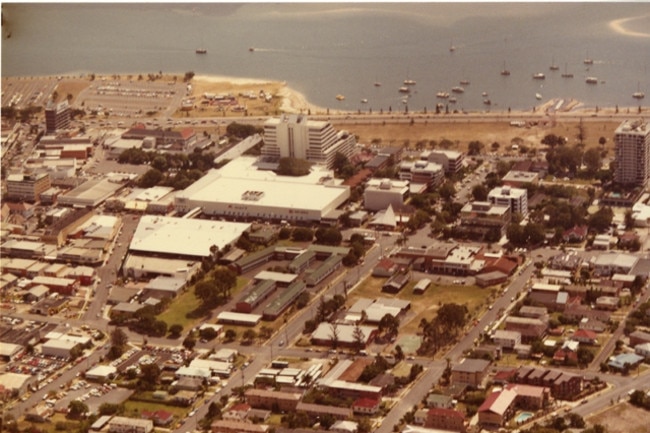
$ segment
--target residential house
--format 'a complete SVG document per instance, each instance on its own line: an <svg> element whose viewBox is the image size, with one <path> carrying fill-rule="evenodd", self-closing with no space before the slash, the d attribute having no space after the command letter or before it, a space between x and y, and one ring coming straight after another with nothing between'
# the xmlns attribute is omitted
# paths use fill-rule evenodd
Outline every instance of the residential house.
<svg viewBox="0 0 650 433"><path fill-rule="evenodd" d="M364 398L360 398L355 400L352 406L352 409L355 414L372 415L376 414L378 411L380 406L381 400L379 399Z"/></svg>
<svg viewBox="0 0 650 433"><path fill-rule="evenodd" d="M109 433L150 433L154 427L153 421L148 419L140 419L117 416L111 419L108 424L109 428L108 429Z"/></svg>
<svg viewBox="0 0 650 433"><path fill-rule="evenodd" d="M427 396L426 403L426 407L431 408L442 408L449 409L454 407L453 397L447 395L437 394L431 394Z"/></svg>
<svg viewBox="0 0 650 433"><path fill-rule="evenodd" d="M348 407L338 407L326 405L314 404L299 402L297 406L296 411L305 413L316 420L323 416L331 416L335 419L340 420L344 420L352 417L352 409Z"/></svg>
<svg viewBox="0 0 650 433"><path fill-rule="evenodd" d="M215 420L211 425L211 433L266 433L269 429L268 425L259 424L255 424L247 422L226 420Z"/></svg>
<svg viewBox="0 0 650 433"><path fill-rule="evenodd" d="M163 410L151 411L143 410L141 413L141 418L153 421L154 426L159 426L161 427L168 426L172 423L174 416L171 412Z"/></svg>
<svg viewBox="0 0 650 433"><path fill-rule="evenodd" d="M637 330L629 334L629 344L631 347L635 347L636 345L646 343L650 343L650 333L638 330Z"/></svg>
<svg viewBox="0 0 650 433"><path fill-rule="evenodd" d="M298 404L301 398L301 394L297 393L293 393L258 389L250 389L246 391L245 396L247 402L251 407L277 411L295 411Z"/></svg>
<svg viewBox="0 0 650 433"><path fill-rule="evenodd" d="M598 336L596 332L584 329L577 329L571 337L572 340L589 345L598 345Z"/></svg>
<svg viewBox="0 0 650 433"><path fill-rule="evenodd" d="M563 241L569 243L579 243L584 241L588 232L588 227L585 225L579 226L577 225L573 227L564 231L562 236Z"/></svg>
<svg viewBox="0 0 650 433"><path fill-rule="evenodd" d="M529 341L544 337L547 330L547 324L539 319L516 317L511 316L506 318L505 323L505 329L508 331L518 331L521 335L522 341Z"/></svg>
<svg viewBox="0 0 650 433"><path fill-rule="evenodd" d="M636 345L635 349L635 353L638 355L643 356L646 360L646 361L650 360L650 343L644 343Z"/></svg>
<svg viewBox="0 0 650 433"><path fill-rule="evenodd" d="M461 363L452 366L451 385L460 384L464 384L473 387L480 387L487 373L490 363L490 362L486 360L465 358Z"/></svg>
<svg viewBox="0 0 650 433"><path fill-rule="evenodd" d="M573 365L577 364L578 359L577 352L580 343L578 341L574 341L568 340L563 343L562 347L555 352L553 358L553 362L557 364L564 364Z"/></svg>
<svg viewBox="0 0 650 433"><path fill-rule="evenodd" d="M492 341L496 344L505 349L513 350L515 346L521 344L521 333L516 331L496 330L492 335Z"/></svg>
<svg viewBox="0 0 650 433"><path fill-rule="evenodd" d="M248 415L251 410L251 406L245 403L240 403L234 405L224 412L223 413L222 417L224 420L237 421L245 421Z"/></svg>
<svg viewBox="0 0 650 433"><path fill-rule="evenodd" d="M428 409L426 420L424 424L426 428L434 428L464 433L466 431L465 420L465 416L459 411L454 409L434 408Z"/></svg>
<svg viewBox="0 0 650 433"><path fill-rule="evenodd" d="M478 410L478 414L479 424L484 427L494 427L498 428L503 426L514 414L516 408L515 404L517 393L513 390L505 390L491 393L485 400Z"/></svg>

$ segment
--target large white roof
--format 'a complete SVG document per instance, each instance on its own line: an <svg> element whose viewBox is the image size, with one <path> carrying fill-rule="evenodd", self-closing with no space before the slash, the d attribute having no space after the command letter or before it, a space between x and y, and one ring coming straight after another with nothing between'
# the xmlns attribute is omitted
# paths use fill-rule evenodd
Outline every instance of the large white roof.
<svg viewBox="0 0 650 433"><path fill-rule="evenodd" d="M187 256L206 257L210 255L210 247L215 245L220 249L238 239L242 233L250 228L250 223L242 223L181 218L146 215L141 217L130 245L130 250L157 253L175 254L181 256Z"/></svg>
<svg viewBox="0 0 650 433"><path fill-rule="evenodd" d="M207 175L200 188L192 186L179 195L197 201L229 203L235 206L246 206L250 205L276 207L290 209L303 209L321 211L324 206L337 200L345 187L333 187L322 184L310 183L305 183L286 176L271 176L265 179L261 179L257 177L225 177L216 170ZM254 200L246 193L250 192L257 193Z"/></svg>

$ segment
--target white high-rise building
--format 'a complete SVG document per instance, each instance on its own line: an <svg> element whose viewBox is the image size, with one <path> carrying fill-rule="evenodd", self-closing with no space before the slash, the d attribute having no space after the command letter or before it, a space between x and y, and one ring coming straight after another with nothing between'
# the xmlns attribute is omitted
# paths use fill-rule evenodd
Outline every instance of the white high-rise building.
<svg viewBox="0 0 650 433"><path fill-rule="evenodd" d="M511 212L521 214L524 218L528 216L527 191L526 189L514 188L507 186L493 188L488 194L488 201L493 204L506 206L510 207Z"/></svg>
<svg viewBox="0 0 650 433"><path fill-rule="evenodd" d="M284 116L267 120L264 125L264 146L261 151L263 156L276 158L289 157L301 159L331 167L334 161L335 154L339 152L348 157L352 155L356 142L355 136L345 131L336 131L329 122L308 120L304 115L285 115Z"/></svg>
<svg viewBox="0 0 650 433"><path fill-rule="evenodd" d="M650 177L650 129L648 123L641 120L633 121L626 120L616 129L614 137L615 145L616 163L615 182L622 184L644 186Z"/></svg>

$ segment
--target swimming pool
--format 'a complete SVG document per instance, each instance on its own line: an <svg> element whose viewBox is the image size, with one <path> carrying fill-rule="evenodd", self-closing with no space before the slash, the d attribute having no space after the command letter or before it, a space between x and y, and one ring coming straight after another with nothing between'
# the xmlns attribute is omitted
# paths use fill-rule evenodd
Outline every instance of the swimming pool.
<svg viewBox="0 0 650 433"><path fill-rule="evenodd" d="M534 414L529 412L521 412L520 415L519 413L515 419L515 421L518 423L523 423L534 416Z"/></svg>

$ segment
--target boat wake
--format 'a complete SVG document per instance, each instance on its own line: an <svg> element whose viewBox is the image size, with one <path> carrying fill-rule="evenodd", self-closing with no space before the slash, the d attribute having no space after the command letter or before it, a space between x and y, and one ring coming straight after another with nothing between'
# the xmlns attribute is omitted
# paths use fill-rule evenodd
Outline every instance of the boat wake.
<svg viewBox="0 0 650 433"><path fill-rule="evenodd" d="M609 21L608 25L611 29L617 33L628 36L650 38L650 33L631 30L625 28L625 24L629 22L638 20L647 19L650 17L650 15L643 16L623 18L615 20Z"/></svg>

